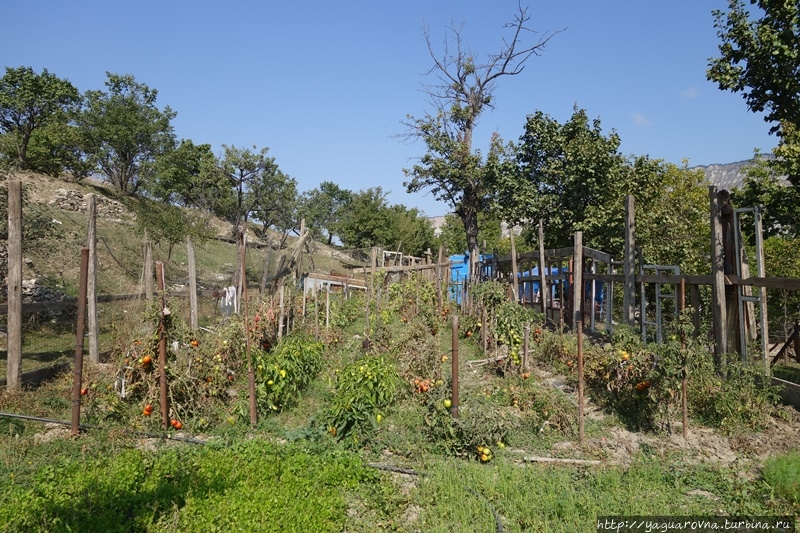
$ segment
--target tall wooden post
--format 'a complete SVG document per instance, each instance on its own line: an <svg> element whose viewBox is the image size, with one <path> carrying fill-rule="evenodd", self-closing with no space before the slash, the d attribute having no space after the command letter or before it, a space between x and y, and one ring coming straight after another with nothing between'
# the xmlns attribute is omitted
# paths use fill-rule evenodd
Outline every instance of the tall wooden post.
<svg viewBox="0 0 800 533"><path fill-rule="evenodd" d="M81 254L81 260L77 306L76 337L73 370L72 404L71 413L71 432L72 436L77 436L79 432L80 416L82 372L83 365L84 339L87 296L87 285L89 258L90 254L88 248L83 248Z"/></svg>
<svg viewBox="0 0 800 533"><path fill-rule="evenodd" d="M635 246L635 228L634 197L627 194L625 204L625 227L624 248L623 271L624 275L623 310L624 321L631 326L635 326L635 295L636 291L635 282L635 259L636 255Z"/></svg>
<svg viewBox="0 0 800 533"><path fill-rule="evenodd" d="M681 398L682 414L682 430L683 438L686 439L688 435L688 413L687 390L687 381L688 365L686 347L686 341L685 332L682 327L680 334L682 361L681 386L682 392ZM683 315L685 308L685 279L681 278L678 299L679 322L683 327Z"/></svg>
<svg viewBox="0 0 800 533"><path fill-rule="evenodd" d="M709 186L710 209L711 243L712 273L714 280L712 294L714 317L713 316L715 346L714 359L716 371L722 374L726 355L728 351L728 339L726 330L727 318L727 308L725 304L725 266L724 239L721 218L721 209L716 186Z"/></svg>
<svg viewBox="0 0 800 533"><path fill-rule="evenodd" d="M153 296L153 267L152 244L148 237L148 233L146 229L144 231L144 240L143 244L144 250L144 256L143 275L145 292L145 296L148 301L152 300Z"/></svg>
<svg viewBox="0 0 800 533"><path fill-rule="evenodd" d="M573 323L577 328L578 323L583 321L583 295L584 289L582 277L583 267L583 255L582 232L577 230L574 237L574 242L573 265L572 269L573 273L573 280L572 295Z"/></svg>
<svg viewBox="0 0 800 533"><path fill-rule="evenodd" d="M510 238L511 253L512 269L512 284L514 299L515 302L519 302L519 284L518 277L517 258L515 245L513 228L510 228L509 234Z"/></svg>
<svg viewBox="0 0 800 533"><path fill-rule="evenodd" d="M158 367L160 392L160 408L162 420L162 428L166 430L170 424L170 411L168 395L168 386L166 372L167 337L166 326L166 317L169 313L166 303L164 277L164 269L162 261L158 261L156 264L157 285L160 297L161 315L158 329L159 339L158 349L159 349Z"/></svg>
<svg viewBox="0 0 800 533"><path fill-rule="evenodd" d="M96 195L91 193L86 195L88 227L87 236L89 255L87 286L87 308L88 328L89 350L89 359L94 364L100 363L99 354L99 334L97 300L97 263L96 210Z"/></svg>
<svg viewBox="0 0 800 533"><path fill-rule="evenodd" d="M452 348L451 359L451 382L452 396L451 415L454 419L459 417L459 359L458 316L454 314L452 322L452 327L451 344Z"/></svg>
<svg viewBox="0 0 800 533"><path fill-rule="evenodd" d="M265 295L267 281L272 249L272 244L268 243L262 276L260 284L260 295L262 299L266 296Z"/></svg>
<svg viewBox="0 0 800 533"><path fill-rule="evenodd" d="M8 184L8 278L7 291L8 295L7 340L7 390L20 390L22 378L22 254L22 191L21 182L17 180L10 180Z"/></svg>
<svg viewBox="0 0 800 533"><path fill-rule="evenodd" d="M249 407L250 421L251 427L255 427L257 423L257 414L254 369L252 363L251 340L249 332L249 320L247 290L246 265L246 244L244 241L244 234L242 234L241 261L242 293L242 297L245 344L248 373Z"/></svg>
<svg viewBox="0 0 800 533"><path fill-rule="evenodd" d="M583 342L583 324L582 320L576 320L577 344L577 355L578 389L578 408L579 430L579 440L582 445L585 439L584 434L584 365Z"/></svg>
<svg viewBox="0 0 800 533"><path fill-rule="evenodd" d="M540 299L542 312L545 316L546 319L550 317L547 316L547 303L549 296L549 288L546 281L547 271L544 243L543 220L540 219L538 228L539 246L539 265L540 287Z"/></svg>
<svg viewBox="0 0 800 533"><path fill-rule="evenodd" d="M195 255L191 236L187 235L187 248L189 283L190 324L191 330L195 330L199 327L198 318L197 284L196 271L196 266Z"/></svg>

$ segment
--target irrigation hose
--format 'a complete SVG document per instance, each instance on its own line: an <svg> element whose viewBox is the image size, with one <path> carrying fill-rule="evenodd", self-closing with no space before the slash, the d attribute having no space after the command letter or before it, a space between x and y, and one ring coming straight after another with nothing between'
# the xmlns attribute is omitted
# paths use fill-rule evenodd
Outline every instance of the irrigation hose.
<svg viewBox="0 0 800 533"><path fill-rule="evenodd" d="M499 533L503 533L504 530L499 513L495 509L487 498L471 488L467 486L462 487L472 495L484 501L491 511L495 520L497 531ZM367 463L367 466L373 468L386 471L418 476L422 477L427 476L427 474L418 472L412 469L401 468L389 466Z"/></svg>
<svg viewBox="0 0 800 533"><path fill-rule="evenodd" d="M166 440L171 440L196 444L206 444L206 441L186 437L174 436L164 433L154 433L125 429L125 433L148 438L158 438ZM8 413L0 412L0 417L11 418L58 424L67 426L71 426L71 422L59 420L12 413ZM78 429L103 429L98 426L86 424L80 424Z"/></svg>

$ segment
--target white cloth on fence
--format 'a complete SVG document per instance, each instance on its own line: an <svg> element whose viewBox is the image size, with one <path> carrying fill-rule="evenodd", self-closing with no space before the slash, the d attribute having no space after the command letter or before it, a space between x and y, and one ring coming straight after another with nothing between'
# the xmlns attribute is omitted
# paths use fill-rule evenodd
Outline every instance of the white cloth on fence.
<svg viewBox="0 0 800 533"><path fill-rule="evenodd" d="M235 286L226 287L222 292L222 297L220 301L220 306L221 310L225 316L230 316L233 312L238 313L238 309L237 290Z"/></svg>

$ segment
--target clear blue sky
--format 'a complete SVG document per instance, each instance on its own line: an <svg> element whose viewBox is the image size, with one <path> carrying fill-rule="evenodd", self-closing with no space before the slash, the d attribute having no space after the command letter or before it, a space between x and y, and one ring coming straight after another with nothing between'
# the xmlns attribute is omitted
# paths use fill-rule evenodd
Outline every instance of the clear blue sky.
<svg viewBox="0 0 800 533"><path fill-rule="evenodd" d="M464 25L464 38L477 56L498 50L503 28L516 9L518 0L348 0L270 1L142 0L136 1L35 0L7 2L3 10L5 23L0 36L0 59L3 66L45 69L72 82L79 90L104 89L105 71L131 75L159 91L158 106L168 105L178 113L174 126L178 137L211 144L217 154L223 145L268 147L282 170L297 180L300 191L310 190L326 179L354 191L379 186L390 192L389 201L420 209L429 216L444 215L449 209L426 194L406 194L402 169L423 153L422 145L398 140L405 114L422 115L427 106L420 84L435 80L422 75L432 66L421 30L428 23L434 45L441 43L451 22ZM777 143L760 116L749 113L741 96L722 92L704 78L708 58L717 54L717 41L711 10L726 8L726 0L603 0L529 1L532 29L542 32L564 29L550 41L542 57L532 57L521 75L502 79L495 94L496 109L482 115L475 145L485 148L493 130L507 140L518 140L528 114L540 110L563 123L576 104L601 121L605 132L616 130L622 140L622 153L700 165L735 162L750 158L755 147L767 152Z"/></svg>

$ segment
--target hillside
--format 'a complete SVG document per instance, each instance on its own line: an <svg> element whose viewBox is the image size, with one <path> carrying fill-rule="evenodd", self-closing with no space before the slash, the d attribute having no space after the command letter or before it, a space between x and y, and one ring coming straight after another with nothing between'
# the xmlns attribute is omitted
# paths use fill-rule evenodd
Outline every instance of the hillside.
<svg viewBox="0 0 800 533"><path fill-rule="evenodd" d="M100 294L123 294L142 291L143 239L136 225L136 218L105 184L92 180L69 182L50 176L27 172L10 174L9 179L21 180L23 190L23 227L28 216L48 220L42 238L23 244L23 264L24 296L27 301L56 300L76 293L81 248L86 246L87 219L85 195L92 193L97 194L98 274L98 289ZM226 285L232 277L237 261L235 246L230 240L230 226L226 221L209 216L209 223L216 235L213 239L195 244L198 280L200 288L216 288ZM155 243L153 248L154 260L164 262L168 286L181 286L188 283L186 247L178 246L171 250L165 243ZM312 253L303 255L302 269L322 271L341 270L344 261L353 261L334 248L311 241L307 249ZM278 247L282 235L270 233L270 242L261 241L252 230L248 236L248 271L251 282L258 283L266 261L269 246ZM288 237L283 250L271 254L269 271L274 271L282 253L294 244L296 237ZM0 241L0 252L5 267L6 241Z"/></svg>

